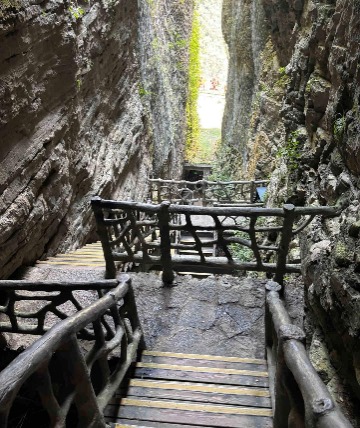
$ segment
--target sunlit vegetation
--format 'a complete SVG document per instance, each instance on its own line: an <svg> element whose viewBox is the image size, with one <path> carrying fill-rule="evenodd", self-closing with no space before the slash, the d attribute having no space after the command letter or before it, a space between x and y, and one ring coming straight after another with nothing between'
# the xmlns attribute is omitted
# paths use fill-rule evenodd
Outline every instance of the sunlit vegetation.
<svg viewBox="0 0 360 428"><path fill-rule="evenodd" d="M185 152L185 156L188 161L193 162L196 155L199 149L200 123L197 109L200 83L200 25L198 13L195 10L192 25L192 30L189 43L189 91L186 109L187 129Z"/></svg>

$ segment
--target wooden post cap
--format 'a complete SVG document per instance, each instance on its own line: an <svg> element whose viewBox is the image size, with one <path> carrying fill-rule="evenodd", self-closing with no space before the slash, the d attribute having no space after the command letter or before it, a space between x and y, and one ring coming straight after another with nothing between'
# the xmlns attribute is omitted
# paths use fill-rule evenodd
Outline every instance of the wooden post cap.
<svg viewBox="0 0 360 428"><path fill-rule="evenodd" d="M334 409L334 405L333 401L329 398L319 398L312 401L311 406L313 414L317 416L318 417Z"/></svg>
<svg viewBox="0 0 360 428"><path fill-rule="evenodd" d="M278 292L281 291L282 287L279 283L269 280L265 285L266 290L269 291L274 291Z"/></svg>
<svg viewBox="0 0 360 428"><path fill-rule="evenodd" d="M297 340L303 342L304 342L306 337L304 331L300 328L292 324L284 324L286 325L282 325L279 329L279 337L282 341L291 340Z"/></svg>

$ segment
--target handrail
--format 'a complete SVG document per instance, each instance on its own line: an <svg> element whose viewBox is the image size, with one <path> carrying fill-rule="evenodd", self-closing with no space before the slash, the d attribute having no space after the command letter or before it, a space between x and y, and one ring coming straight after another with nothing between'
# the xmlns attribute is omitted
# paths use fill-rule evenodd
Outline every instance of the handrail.
<svg viewBox="0 0 360 428"><path fill-rule="evenodd" d="M139 349L144 346L141 330L129 277L124 275L117 287L111 290L96 302L72 316L59 322L10 363L0 374L0 426L4 428L8 426L9 413L19 390L26 383L39 394L42 406L46 411L50 420L49 426L60 428L66 426L68 414L72 404L77 408L78 422L71 425L73 426L97 428L106 427L102 412L124 378ZM84 355L79 346L78 336L89 324L93 325L95 339L90 350ZM62 372L61 384L55 388L52 376L57 370ZM107 358L112 354L118 357L116 366L112 371ZM93 384L94 376L92 369L97 364L96 381Z"/></svg>
<svg viewBox="0 0 360 428"><path fill-rule="evenodd" d="M171 203L186 204L192 204L200 202L205 206L228 204L240 204L250 205L255 202L257 187L261 187L267 184L270 180L226 181L210 181L205 179L196 181L178 180L149 179L149 188L150 200L156 203L160 203L164 201L170 201Z"/></svg>
<svg viewBox="0 0 360 428"><path fill-rule="evenodd" d="M93 292L93 300L103 296L104 291L113 289L117 286L118 281L114 279L111 280L102 280L83 282L78 282L40 281L36 282L23 280L0 280L0 289L3 304L0 307L0 314L5 314L9 321L2 320L0 323L0 332L21 333L36 335L43 335L50 327L47 321L49 314L54 321L68 318L69 314L60 308L66 303L68 307L77 311L83 309L82 305L78 298L73 292L82 290L89 292ZM85 329L82 333L83 338L89 339L94 337L93 333Z"/></svg>
<svg viewBox="0 0 360 428"><path fill-rule="evenodd" d="M304 344L305 334L302 329L292 324L289 315L281 298L281 285L270 280L266 285L266 310L265 314L266 336L266 347L269 366L270 387L273 404L274 424L275 428L286 428L290 425L290 421L297 426L304 426L308 428L351 428L352 426L334 402L329 392L308 358Z"/></svg>
<svg viewBox="0 0 360 428"><path fill-rule="evenodd" d="M96 197L91 201L97 224L98 232L103 247L106 264L107 278L116 277L116 261L124 263L139 263L142 267L162 269L164 282L171 283L174 270L198 269L198 271L229 272L236 270L249 270L275 273L275 280L281 283L286 272L300 272L300 265L286 261L291 240L308 222L303 222L300 227L295 224L295 218L307 216L313 217L318 214L325 216L333 216L339 214L335 207L298 207L288 204L281 208L237 207L204 207L172 204L165 202L156 205L134 202L106 200ZM177 255L177 250L185 248L176 241L181 231L190 233L196 242L194 255ZM213 232L214 237L212 243L223 256L219 257L205 256L203 249L207 245L198 237L201 231ZM237 258L233 245L241 245L248 248L254 255L255 262L242 261ZM280 237L279 244L263 245L258 240L264 238L264 233L272 233ZM264 226L256 222L263 217L272 217L275 221L272 225ZM199 215L208 218L208 224L199 223ZM268 262L269 256L277 256L277 261L273 263Z"/></svg>

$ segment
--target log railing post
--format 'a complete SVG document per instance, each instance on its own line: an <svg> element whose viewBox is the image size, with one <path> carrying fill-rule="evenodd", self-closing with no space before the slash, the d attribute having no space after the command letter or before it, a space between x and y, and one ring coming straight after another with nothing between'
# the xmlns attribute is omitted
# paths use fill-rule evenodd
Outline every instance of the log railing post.
<svg viewBox="0 0 360 428"><path fill-rule="evenodd" d="M102 211L101 202L102 202L101 198L97 196L91 199L91 203L94 214L96 221L97 229L100 240L102 244L106 266L106 278L116 278L116 266L112 254L112 249L110 243L110 239L109 232L106 226L105 226L103 210Z"/></svg>
<svg viewBox="0 0 360 428"><path fill-rule="evenodd" d="M165 285L171 285L174 279L174 274L172 268L171 252L171 248L170 225L169 227L170 219L169 210L170 202L166 201L161 203L160 209L158 215L159 220L160 238L161 262L163 270L162 278Z"/></svg>
<svg viewBox="0 0 360 428"><path fill-rule="evenodd" d="M275 406L273 409L274 427L279 428L288 428L288 420L291 409L290 401L286 389L286 385L288 378L291 374L289 370L286 365L284 353L282 347L282 342L283 341L279 340L276 351L276 367L274 389L274 398Z"/></svg>
<svg viewBox="0 0 360 428"><path fill-rule="evenodd" d="M293 232L292 229L295 217L295 206L291 204L286 204L283 206L284 214L284 219L279 246L277 261L276 273L274 280L281 285L283 284L283 279L286 272L286 264L288 253L290 243L293 236Z"/></svg>
<svg viewBox="0 0 360 428"><path fill-rule="evenodd" d="M251 204L255 202L256 192L256 185L254 180L251 181L250 190L250 199L249 203Z"/></svg>
<svg viewBox="0 0 360 428"><path fill-rule="evenodd" d="M95 393L91 381L89 372L83 355L80 349L76 336L74 334L70 339L57 353L61 361L61 365L66 372L68 379L72 382L75 393L74 401L76 406L79 420L77 427L80 428L105 428L106 424L103 415L99 408Z"/></svg>

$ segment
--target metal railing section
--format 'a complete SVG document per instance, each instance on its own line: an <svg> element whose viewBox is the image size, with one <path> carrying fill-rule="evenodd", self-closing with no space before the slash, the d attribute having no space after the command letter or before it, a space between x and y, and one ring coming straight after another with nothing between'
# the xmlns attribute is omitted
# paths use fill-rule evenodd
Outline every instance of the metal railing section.
<svg viewBox="0 0 360 428"><path fill-rule="evenodd" d="M175 180L149 179L150 195L150 200L155 203L160 203L164 201L168 201L179 204L194 204L200 202L203 206L236 205L254 205L256 197L256 189L259 187L265 187L269 181L268 180L238 181L232 181L226 182L201 180L192 182L184 180ZM257 205L263 205L260 201Z"/></svg>
<svg viewBox="0 0 360 428"><path fill-rule="evenodd" d="M269 366L270 388L274 418L274 428L286 428L290 426L303 426L307 428L351 428L352 426L334 402L327 388L312 365L306 352L305 345L305 334L302 329L292 324L289 315L281 298L282 287L277 282L269 281L266 285L266 311L265 316L267 357Z"/></svg>
<svg viewBox="0 0 360 428"><path fill-rule="evenodd" d="M157 205L129 202L105 200L97 197L91 200L104 253L108 278L114 278L116 274L115 262L130 263L138 263L142 269L153 268L163 270L163 279L165 283L172 283L174 276L173 271L191 268L206 271L213 270L219 273L237 270L262 271L275 273L275 280L282 284L284 273L300 272L300 265L288 262L288 252L290 243L294 236L306 227L316 215L331 216L338 214L334 207L298 207L288 204L282 208L238 207L202 207L171 204L166 202ZM244 247L251 251L253 261L241 261L236 255L236 246ZM177 237L182 232L186 232L192 236L195 243L190 245L179 243ZM219 257L205 255L204 247L212 243L218 249ZM202 242L200 234L204 231L209 231L214 234L213 241ZM276 242L262 243L266 234L276 235ZM195 250L195 255L180 255L175 252L186 249ZM272 225L262 225L262 219L272 219ZM276 262L268 262L271 256L275 256Z"/></svg>
<svg viewBox="0 0 360 428"><path fill-rule="evenodd" d="M135 360L139 348L144 347L141 330L129 277L124 275L114 288L106 293L96 302L75 314L59 322L10 363L0 374L0 426L6 428L9 422L10 411L21 388L25 386L38 394L42 407L48 415L48 426L59 427L69 426L69 414L73 414L76 408L77 421L71 421L72 426L97 428L106 427L103 415L103 411L124 378L131 363ZM93 340L79 343L79 339L85 330L92 331ZM11 285L9 281L5 281L4 286L8 289L16 290L18 281ZM88 283L87 288L96 288L99 284ZM115 364L109 364L109 356L114 356ZM72 289L77 288L76 284L67 284L66 287ZM101 284L103 289L111 285L108 281L107 284ZM56 383L56 377L61 373L60 382ZM42 292L44 285L40 288Z"/></svg>

